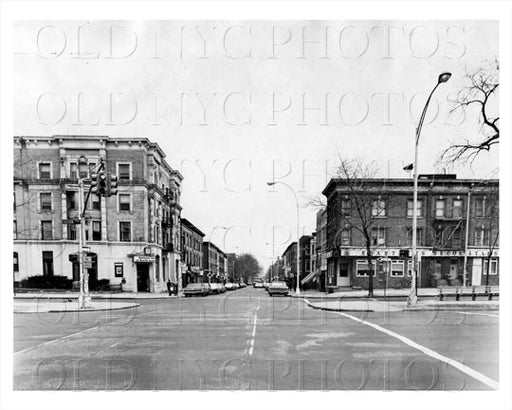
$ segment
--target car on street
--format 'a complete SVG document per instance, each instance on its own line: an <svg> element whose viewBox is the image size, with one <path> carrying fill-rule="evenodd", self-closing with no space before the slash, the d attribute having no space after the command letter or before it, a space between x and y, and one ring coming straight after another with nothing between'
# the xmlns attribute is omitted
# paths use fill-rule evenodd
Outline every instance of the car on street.
<svg viewBox="0 0 512 410"><path fill-rule="evenodd" d="M231 291L236 289L236 287L233 283L229 282L225 284L225 288L227 291Z"/></svg>
<svg viewBox="0 0 512 410"><path fill-rule="evenodd" d="M287 282L278 281L270 283L267 289L267 290L270 296L274 296L275 294L280 295L287 296L288 294L288 287L286 283Z"/></svg>
<svg viewBox="0 0 512 410"><path fill-rule="evenodd" d="M190 283L183 290L185 297L188 297L196 295L203 296L208 296L210 293L210 289L208 284L200 283Z"/></svg>
<svg viewBox="0 0 512 410"><path fill-rule="evenodd" d="M240 286L241 288L245 288L247 286L244 282L240 282Z"/></svg>
<svg viewBox="0 0 512 410"><path fill-rule="evenodd" d="M259 278L255 278L257 279L254 279L253 286L255 288L261 288L265 287L263 285L263 280Z"/></svg>
<svg viewBox="0 0 512 410"><path fill-rule="evenodd" d="M215 294L219 294L224 293L226 289L225 289L223 285L219 283L210 283L209 285L210 289L210 293Z"/></svg>
<svg viewBox="0 0 512 410"><path fill-rule="evenodd" d="M268 289L268 288L271 283L269 282L265 282L264 281L263 286L267 291Z"/></svg>

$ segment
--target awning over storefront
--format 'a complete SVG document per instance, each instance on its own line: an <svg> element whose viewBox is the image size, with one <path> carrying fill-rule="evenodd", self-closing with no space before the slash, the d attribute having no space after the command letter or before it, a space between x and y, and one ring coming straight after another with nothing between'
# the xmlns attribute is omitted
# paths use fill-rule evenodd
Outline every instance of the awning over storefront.
<svg viewBox="0 0 512 410"><path fill-rule="evenodd" d="M321 272L311 272L311 273L307 275L304 279L301 280L301 283L302 285L309 282L310 281L315 277L321 274L319 273Z"/></svg>

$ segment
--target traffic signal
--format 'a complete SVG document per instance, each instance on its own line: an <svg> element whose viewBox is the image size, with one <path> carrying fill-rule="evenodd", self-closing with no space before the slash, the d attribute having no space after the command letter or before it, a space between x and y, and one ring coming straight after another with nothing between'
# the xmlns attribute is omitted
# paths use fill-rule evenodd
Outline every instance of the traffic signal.
<svg viewBox="0 0 512 410"><path fill-rule="evenodd" d="M102 171L100 171L97 176L97 195L102 196L106 196L107 192L107 176L106 172Z"/></svg>
<svg viewBox="0 0 512 410"><path fill-rule="evenodd" d="M94 173L95 174L91 174L91 189L92 193L97 194L98 186L98 174Z"/></svg>
<svg viewBox="0 0 512 410"><path fill-rule="evenodd" d="M118 177L109 173L107 175L107 196L117 195L118 181Z"/></svg>

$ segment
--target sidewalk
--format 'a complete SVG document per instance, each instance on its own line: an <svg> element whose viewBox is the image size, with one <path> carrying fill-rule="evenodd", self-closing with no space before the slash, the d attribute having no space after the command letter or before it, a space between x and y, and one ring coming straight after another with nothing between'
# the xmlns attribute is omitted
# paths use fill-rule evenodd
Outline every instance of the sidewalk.
<svg viewBox="0 0 512 410"><path fill-rule="evenodd" d="M90 294L92 299L100 300L125 299L168 299L179 298L183 296L183 292L179 292L177 296L169 296L167 292L155 293L117 292L91 292ZM16 293L13 297L17 299L77 299L79 295L79 292L47 292L42 291L38 292Z"/></svg>
<svg viewBox="0 0 512 410"><path fill-rule="evenodd" d="M407 301L378 301L374 299L360 300L344 300L340 299L336 300L310 300L304 296L304 301L313 308L330 311L377 312L422 311L463 310L499 310L499 301L446 301L430 300L418 301L416 305L412 306L407 306Z"/></svg>
<svg viewBox="0 0 512 410"><path fill-rule="evenodd" d="M348 298L366 298L368 295L368 290L358 290L349 289L333 293L328 293L311 290L301 292L300 295L296 295L295 292L290 293L290 297L299 297L311 299L328 299L335 298L333 299ZM407 297L410 292L410 288L404 288L400 289L387 289L385 292L384 289L374 289L374 297L384 297L384 293L388 297ZM436 288L417 288L418 296L429 297L439 297L439 290Z"/></svg>

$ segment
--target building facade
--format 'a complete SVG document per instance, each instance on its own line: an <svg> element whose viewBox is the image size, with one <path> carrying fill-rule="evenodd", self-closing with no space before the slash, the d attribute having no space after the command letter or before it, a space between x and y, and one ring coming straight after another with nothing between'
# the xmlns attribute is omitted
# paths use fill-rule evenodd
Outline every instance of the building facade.
<svg viewBox="0 0 512 410"><path fill-rule="evenodd" d="M203 256L203 270L205 274L203 278L204 283L211 283L216 282L223 283L228 280L227 273L227 255L217 246L211 242L203 242L202 246Z"/></svg>
<svg viewBox="0 0 512 410"><path fill-rule="evenodd" d="M370 241L370 249L373 259L373 284L375 288L392 287L410 287L413 261L402 251L410 251L412 242L413 184L410 179L372 179L358 180L350 187L345 180L332 179L322 193L327 197L327 228L326 247L327 267L326 288L331 291L337 288L346 286L368 288L369 265L368 267L366 241L362 233L362 219L359 215L365 215ZM455 175L420 175L418 187L417 227L418 271L418 287L433 287L443 285L499 285L499 180L457 179ZM366 209L358 209L357 204L365 204Z"/></svg>
<svg viewBox="0 0 512 410"><path fill-rule="evenodd" d="M182 264L182 286L186 287L188 283L198 283L202 282L203 272L203 249L202 245L205 234L198 228L185 218L181 218L181 244L182 254L181 258Z"/></svg>
<svg viewBox="0 0 512 410"><path fill-rule="evenodd" d="M88 196L85 212L85 234L84 243L91 261L88 270L90 283L105 278L115 285L122 284L123 291L156 292L165 290L167 278L180 283L180 196L183 177L165 161L165 155L159 146L145 138L115 138L104 136L57 135L49 137L14 137L14 240L15 280L19 281L30 276L43 275L63 275L78 282L80 275L76 254L80 250L78 238L79 179L85 181L85 194L89 191L91 175L103 164L105 171L118 177L118 194L108 197L93 195Z"/></svg>
<svg viewBox="0 0 512 410"><path fill-rule="evenodd" d="M297 272L297 242L291 242L288 246L283 253L281 259L282 259L284 275L287 282L292 283L293 281L295 287L295 280Z"/></svg>

